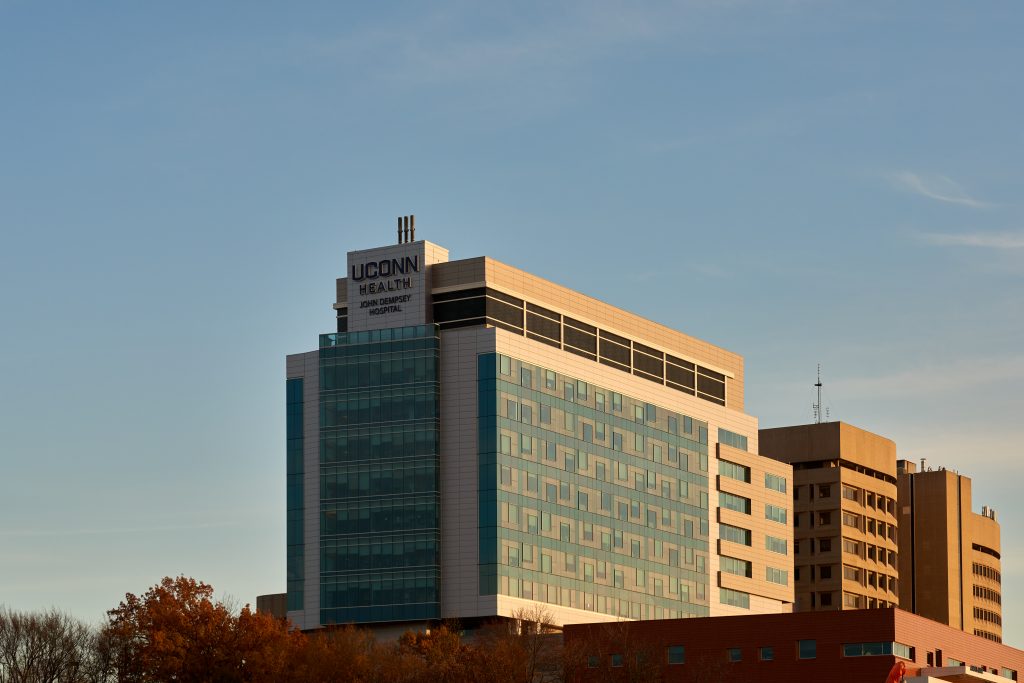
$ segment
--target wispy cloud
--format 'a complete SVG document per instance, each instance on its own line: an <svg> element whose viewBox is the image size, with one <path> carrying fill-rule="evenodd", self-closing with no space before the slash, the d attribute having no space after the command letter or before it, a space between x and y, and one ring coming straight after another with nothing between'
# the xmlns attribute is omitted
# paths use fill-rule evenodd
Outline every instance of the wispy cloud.
<svg viewBox="0 0 1024 683"><path fill-rule="evenodd" d="M991 233L974 232L950 234L946 233L922 233L921 238L928 243L938 246L969 247L975 247L1002 250L1009 250L1024 249L1024 232L1013 232Z"/></svg>
<svg viewBox="0 0 1024 683"><path fill-rule="evenodd" d="M932 366L920 366L883 375L841 378L832 383L833 394L842 394L845 398L863 399L871 398L886 399L916 397L933 397L943 395L961 395L970 388L997 383L1018 382L1024 379L1024 356L988 357L966 358Z"/></svg>
<svg viewBox="0 0 1024 683"><path fill-rule="evenodd" d="M107 535L130 534L220 528L236 526L235 522L212 522L194 524L123 527L72 529L0 529L0 537L34 538L39 537L91 535Z"/></svg>
<svg viewBox="0 0 1024 683"><path fill-rule="evenodd" d="M934 200L979 209L985 209L994 207L992 203L980 200L969 195L964 188L947 176L935 174L921 174L909 171L900 171L889 175L890 181L897 187Z"/></svg>

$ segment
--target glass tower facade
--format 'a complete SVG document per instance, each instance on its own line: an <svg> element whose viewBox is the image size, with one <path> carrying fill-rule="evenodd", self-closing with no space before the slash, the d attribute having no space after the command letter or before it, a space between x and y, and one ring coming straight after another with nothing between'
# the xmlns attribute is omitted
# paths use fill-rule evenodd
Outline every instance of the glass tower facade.
<svg viewBox="0 0 1024 683"><path fill-rule="evenodd" d="M304 525L303 521L304 509L303 461L304 441L303 433L304 419L304 380L300 378L288 379L286 385L287 491L286 495L287 517L286 541L287 545L287 610L300 610L304 608Z"/></svg>
<svg viewBox="0 0 1024 683"><path fill-rule="evenodd" d="M708 442L707 423L508 356L486 353L478 358L479 442L480 595L506 595L632 619L709 615Z"/></svg>
<svg viewBox="0 0 1024 683"><path fill-rule="evenodd" d="M321 502L320 623L375 622L440 618L439 383L439 334L435 324L410 327L321 335L319 356L320 376L320 498Z"/></svg>

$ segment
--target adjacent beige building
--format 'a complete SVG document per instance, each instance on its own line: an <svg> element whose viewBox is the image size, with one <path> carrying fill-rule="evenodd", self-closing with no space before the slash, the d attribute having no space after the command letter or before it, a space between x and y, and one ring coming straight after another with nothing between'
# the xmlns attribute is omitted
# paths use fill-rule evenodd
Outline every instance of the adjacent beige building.
<svg viewBox="0 0 1024 683"><path fill-rule="evenodd" d="M896 499L896 448L891 440L842 422L829 422L759 430L760 453L793 466L794 548L796 611L854 609L897 606L899 599Z"/></svg>
<svg viewBox="0 0 1024 683"><path fill-rule="evenodd" d="M1002 640L1000 529L994 510L984 507L980 514L972 512L972 483L970 478L947 469L919 471L915 463L901 459L898 463L898 475L900 604L901 608L997 642Z"/></svg>

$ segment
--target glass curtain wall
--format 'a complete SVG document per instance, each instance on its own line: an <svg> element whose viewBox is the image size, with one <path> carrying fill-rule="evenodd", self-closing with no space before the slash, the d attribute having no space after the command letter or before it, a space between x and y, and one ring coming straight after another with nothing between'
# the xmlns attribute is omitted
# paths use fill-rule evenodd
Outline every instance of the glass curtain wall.
<svg viewBox="0 0 1024 683"><path fill-rule="evenodd" d="M435 325L321 335L320 353L321 545L321 623L370 622L435 619L440 617L439 410L439 335Z"/></svg>
<svg viewBox="0 0 1024 683"><path fill-rule="evenodd" d="M632 619L708 616L708 423L507 356L487 354L479 356L480 594L501 594Z"/></svg>

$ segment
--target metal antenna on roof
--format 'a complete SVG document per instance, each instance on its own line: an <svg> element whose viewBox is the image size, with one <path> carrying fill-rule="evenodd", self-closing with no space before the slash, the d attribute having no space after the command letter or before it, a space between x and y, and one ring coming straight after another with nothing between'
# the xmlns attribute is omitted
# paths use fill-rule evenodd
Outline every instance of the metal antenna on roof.
<svg viewBox="0 0 1024 683"><path fill-rule="evenodd" d="M821 381L820 370L820 362L818 365L817 381L814 386L817 388L817 401L813 406L813 410L815 423L822 423L822 387L823 385Z"/></svg>

